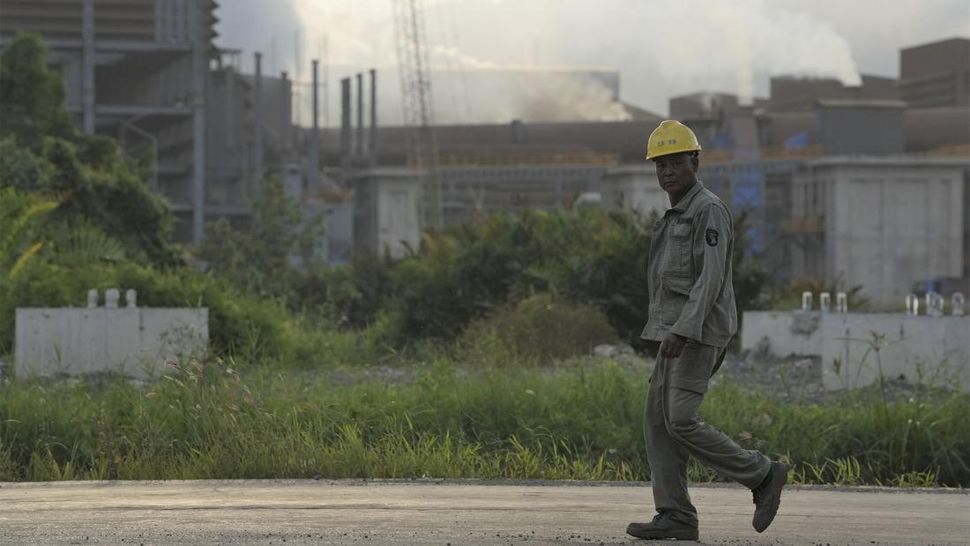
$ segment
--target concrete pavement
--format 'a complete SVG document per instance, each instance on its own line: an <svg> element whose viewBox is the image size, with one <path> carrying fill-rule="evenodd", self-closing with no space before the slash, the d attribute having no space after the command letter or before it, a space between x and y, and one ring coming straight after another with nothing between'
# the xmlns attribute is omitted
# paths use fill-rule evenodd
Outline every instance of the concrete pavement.
<svg viewBox="0 0 970 546"><path fill-rule="evenodd" d="M199 544L641 544L624 534L627 522L650 518L651 492L645 484L579 484L572 482L407 482L234 480L228 481L0 483L0 543L141 544L195 543ZM970 544L970 495L967 491L863 489L790 488L785 491L777 520L762 536L749 526L753 509L749 491L736 487L694 486L691 495L700 512L702 544Z"/></svg>

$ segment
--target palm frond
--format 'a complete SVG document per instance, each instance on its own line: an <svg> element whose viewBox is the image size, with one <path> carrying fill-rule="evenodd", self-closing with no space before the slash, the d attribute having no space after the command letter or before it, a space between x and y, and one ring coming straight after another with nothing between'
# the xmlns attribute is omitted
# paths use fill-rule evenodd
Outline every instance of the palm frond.
<svg viewBox="0 0 970 546"><path fill-rule="evenodd" d="M0 193L0 237L0 266L14 262L24 264L30 256L18 255L18 249L24 246L26 240L31 238L30 233L36 219L57 208L59 201L30 194L25 194L17 191L12 188L1 188ZM37 243L33 242L26 252L29 253ZM36 248L31 255L35 254L40 248Z"/></svg>
<svg viewBox="0 0 970 546"><path fill-rule="evenodd" d="M20 255L20 256L13 265L7 277L12 280L25 268L27 264L41 249L45 244L42 242L37 242Z"/></svg>

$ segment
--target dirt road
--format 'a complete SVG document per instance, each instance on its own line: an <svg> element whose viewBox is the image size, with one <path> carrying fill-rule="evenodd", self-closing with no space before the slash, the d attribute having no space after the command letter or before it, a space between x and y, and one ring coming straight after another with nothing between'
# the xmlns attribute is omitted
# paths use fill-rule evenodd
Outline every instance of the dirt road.
<svg viewBox="0 0 970 546"><path fill-rule="evenodd" d="M650 488L645 485L551 483L407 482L310 481L216 481L0 483L0 543L144 544L300 544L631 544L639 542L624 535L627 522L649 518ZM970 544L970 492L927 490L918 492L881 489L786 489L778 518L767 532L759 536L749 525L753 508L749 491L737 487L692 487L692 496L700 512L702 544Z"/></svg>

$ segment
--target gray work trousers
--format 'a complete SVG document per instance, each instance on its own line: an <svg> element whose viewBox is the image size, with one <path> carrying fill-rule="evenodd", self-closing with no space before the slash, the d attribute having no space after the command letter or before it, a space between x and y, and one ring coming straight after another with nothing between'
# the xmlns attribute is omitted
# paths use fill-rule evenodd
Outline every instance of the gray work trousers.
<svg viewBox="0 0 970 546"><path fill-rule="evenodd" d="M679 358L658 357L647 394L644 424L647 450L655 507L659 513L668 513L672 519L691 525L697 526L697 512L690 499L687 488L687 463L690 456L728 478L753 489L760 485L770 469L770 461L759 452L743 449L722 432L700 420L698 411L708 387L709 380L723 356L721 348L688 342Z"/></svg>

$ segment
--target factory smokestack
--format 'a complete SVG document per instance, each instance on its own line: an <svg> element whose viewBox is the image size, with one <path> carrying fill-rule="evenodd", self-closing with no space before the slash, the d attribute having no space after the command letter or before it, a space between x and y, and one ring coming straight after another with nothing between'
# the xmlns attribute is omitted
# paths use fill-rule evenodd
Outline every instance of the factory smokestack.
<svg viewBox="0 0 970 546"><path fill-rule="evenodd" d="M281 80L280 104L280 139L283 163L289 161L291 149L291 137L289 129L290 117L290 106L288 100L290 93L290 85L289 76L286 71L282 71L280 76Z"/></svg>
<svg viewBox="0 0 970 546"><path fill-rule="evenodd" d="M363 74L359 72L356 76L357 98L356 115L357 113L357 126L355 152L356 158L363 159L365 155L364 144L364 132L363 82Z"/></svg>
<svg viewBox="0 0 970 546"><path fill-rule="evenodd" d="M370 115L370 140L369 144L370 166L376 166L378 158L377 129L377 78L375 69L370 69L370 100L371 104Z"/></svg>
<svg viewBox="0 0 970 546"><path fill-rule="evenodd" d="M254 95L254 112L255 124L254 131L254 145L255 149L254 160L254 172L257 184L261 182L263 177L263 144L262 131L263 127L262 112L262 55L259 51L254 53L255 72Z"/></svg>
<svg viewBox="0 0 970 546"><path fill-rule="evenodd" d="M316 188L319 181L318 175L320 167L319 155L320 151L319 116L318 75L318 70L319 62L315 58L312 62L312 130L311 147L309 156L310 160L310 165L308 170L309 176L309 181L312 187Z"/></svg>
<svg viewBox="0 0 970 546"><path fill-rule="evenodd" d="M351 149L351 78L342 78L341 83L341 164L345 170L349 165Z"/></svg>
<svg viewBox="0 0 970 546"><path fill-rule="evenodd" d="M319 61L315 59L312 62L312 119L313 135L316 140L318 138L319 126L319 97L318 93L319 79Z"/></svg>

